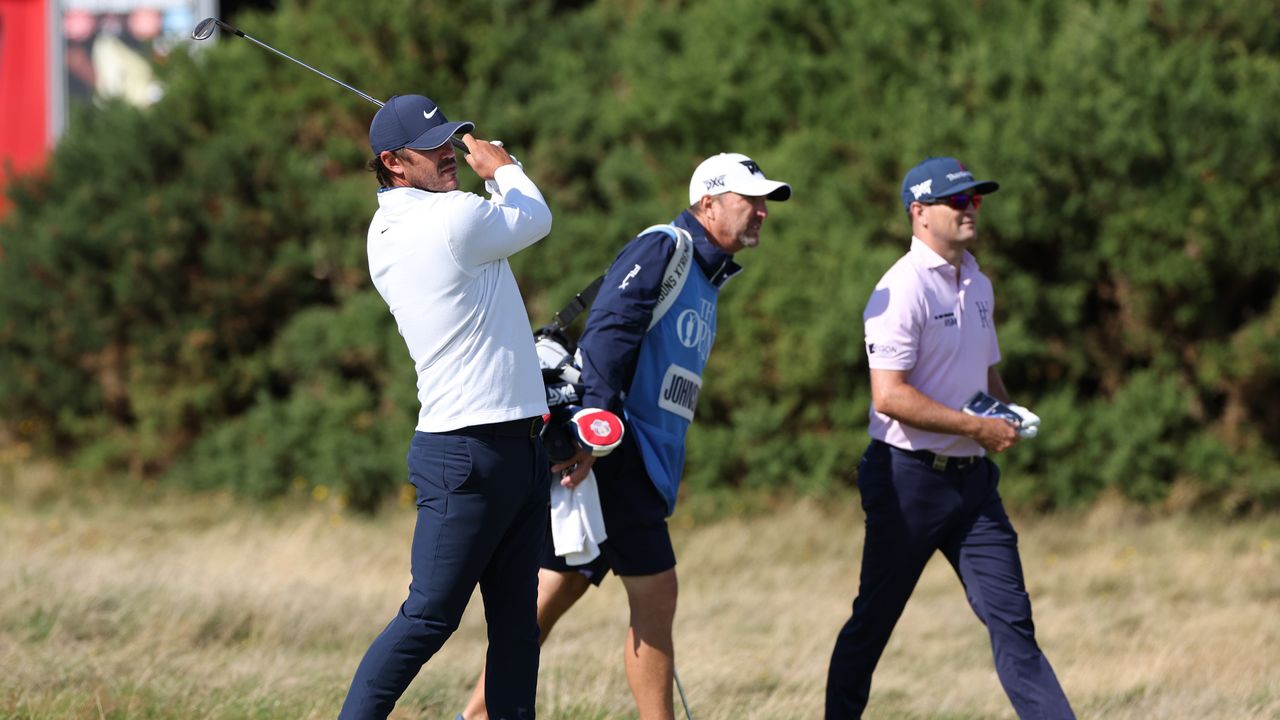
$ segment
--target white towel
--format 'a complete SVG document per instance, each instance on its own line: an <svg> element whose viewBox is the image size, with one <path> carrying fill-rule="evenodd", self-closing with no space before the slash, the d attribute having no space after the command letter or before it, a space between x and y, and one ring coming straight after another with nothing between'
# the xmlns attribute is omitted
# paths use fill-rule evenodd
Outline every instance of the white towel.
<svg viewBox="0 0 1280 720"><path fill-rule="evenodd" d="M552 481L550 497L551 501L551 528L555 554L564 557L567 564L575 566L588 563L598 556L600 552L598 545L607 538L601 511L597 484L593 471L589 471L584 480L573 489L564 487L557 478Z"/></svg>

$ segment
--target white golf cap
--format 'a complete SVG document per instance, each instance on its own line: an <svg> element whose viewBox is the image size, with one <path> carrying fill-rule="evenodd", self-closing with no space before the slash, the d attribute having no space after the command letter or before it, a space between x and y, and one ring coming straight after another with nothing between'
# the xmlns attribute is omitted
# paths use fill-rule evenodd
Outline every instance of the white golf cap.
<svg viewBox="0 0 1280 720"><path fill-rule="evenodd" d="M717 195L732 191L745 196L757 197L764 196L771 200L786 201L791 195L790 184L767 179L758 165L749 157L736 153L722 153L707 158L695 169L690 182L690 205L696 205L704 195Z"/></svg>

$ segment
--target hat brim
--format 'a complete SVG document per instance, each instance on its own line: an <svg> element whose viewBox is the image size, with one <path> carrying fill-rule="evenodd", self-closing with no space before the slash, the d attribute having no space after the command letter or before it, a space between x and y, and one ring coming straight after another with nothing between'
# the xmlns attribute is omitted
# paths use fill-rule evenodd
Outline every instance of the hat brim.
<svg viewBox="0 0 1280 720"><path fill-rule="evenodd" d="M983 195L995 192L999 187L998 183L993 181L973 181L958 185L948 189L946 195L941 196L937 196L938 198L956 194L968 190L972 190L979 195Z"/></svg>
<svg viewBox="0 0 1280 720"><path fill-rule="evenodd" d="M424 150L432 150L440 147L449 141L455 135L460 132L469 132L474 129L474 124L469 121L446 122L428 130L418 137L404 146L409 149Z"/></svg>
<svg viewBox="0 0 1280 720"><path fill-rule="evenodd" d="M725 189L741 195L752 197L765 197L770 200L779 201L785 201L789 199L792 193L791 186L783 182L767 180L754 176L748 180L734 183L731 187Z"/></svg>

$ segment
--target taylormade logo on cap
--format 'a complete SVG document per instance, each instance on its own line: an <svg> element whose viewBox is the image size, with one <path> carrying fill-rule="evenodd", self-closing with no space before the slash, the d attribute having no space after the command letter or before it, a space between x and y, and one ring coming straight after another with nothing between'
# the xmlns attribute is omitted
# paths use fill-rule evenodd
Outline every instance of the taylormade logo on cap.
<svg viewBox="0 0 1280 720"><path fill-rule="evenodd" d="M707 158L695 170L690 180L689 193L689 205L696 205L703 196L732 192L751 197L766 197L771 200L786 201L791 195L791 188L789 184L768 179L758 165L749 157L736 153L722 153Z"/></svg>
<svg viewBox="0 0 1280 720"><path fill-rule="evenodd" d="M929 157L908 171L903 180L901 198L905 209L909 209L912 202L916 201L928 203L959 193L967 191L982 195L994 192L999 188L998 183L991 181L975 181L972 173L955 158L945 157Z"/></svg>

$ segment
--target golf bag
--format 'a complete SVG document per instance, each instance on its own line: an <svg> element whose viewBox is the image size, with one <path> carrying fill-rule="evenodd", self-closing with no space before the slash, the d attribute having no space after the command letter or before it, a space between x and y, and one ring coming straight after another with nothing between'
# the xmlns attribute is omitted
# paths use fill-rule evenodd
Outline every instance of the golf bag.
<svg viewBox="0 0 1280 720"><path fill-rule="evenodd" d="M596 458L606 455L620 444L624 433L623 422L614 413L596 408L582 408L581 403L583 388L580 382L580 372L569 349L573 344L562 331L544 327L535 332L535 345L540 363L549 411L542 435L544 447L553 464L568 461L581 449L588 448Z"/></svg>

